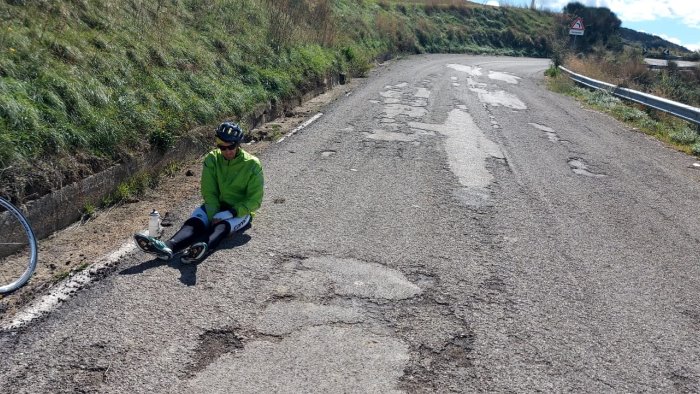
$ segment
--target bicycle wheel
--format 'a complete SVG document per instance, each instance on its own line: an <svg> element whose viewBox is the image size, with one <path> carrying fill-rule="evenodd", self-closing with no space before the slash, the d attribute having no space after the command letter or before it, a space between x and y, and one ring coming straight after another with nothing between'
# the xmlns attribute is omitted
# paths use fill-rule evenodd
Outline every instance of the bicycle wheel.
<svg viewBox="0 0 700 394"><path fill-rule="evenodd" d="M5 293L13 291L25 284L35 270L37 263L37 242L29 223L21 212L9 202L0 197L0 293Z"/></svg>

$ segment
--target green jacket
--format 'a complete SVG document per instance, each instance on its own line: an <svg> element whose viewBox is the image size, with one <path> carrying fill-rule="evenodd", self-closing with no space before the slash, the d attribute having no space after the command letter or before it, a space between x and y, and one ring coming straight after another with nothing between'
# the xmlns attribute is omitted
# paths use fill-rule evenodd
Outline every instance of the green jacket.
<svg viewBox="0 0 700 394"><path fill-rule="evenodd" d="M215 149L207 154L204 159L204 166L201 181L201 191L206 211L210 222L215 214L225 209L234 208L238 217L249 215L254 216L256 210L261 206L263 195L264 182L262 168L259 159L240 148L235 158L231 160L226 160L219 149Z"/></svg>

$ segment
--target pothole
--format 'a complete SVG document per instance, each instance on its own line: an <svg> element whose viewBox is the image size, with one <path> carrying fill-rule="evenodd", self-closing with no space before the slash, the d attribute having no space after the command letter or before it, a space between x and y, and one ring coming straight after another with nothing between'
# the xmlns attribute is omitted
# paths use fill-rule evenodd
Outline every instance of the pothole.
<svg viewBox="0 0 700 394"><path fill-rule="evenodd" d="M412 281L418 286L423 289L431 288L435 286L437 281L433 275L428 274L418 273L411 277Z"/></svg>
<svg viewBox="0 0 700 394"><path fill-rule="evenodd" d="M78 387L80 387L82 392L97 392L97 390L106 379L106 374L108 370L108 367L91 367L83 365L72 368L70 374L72 374L72 382Z"/></svg>
<svg viewBox="0 0 700 394"><path fill-rule="evenodd" d="M466 206L475 208L479 208L491 206L492 204L490 203L491 195L490 191L486 188L477 188L464 187L454 190L454 196Z"/></svg>
<svg viewBox="0 0 700 394"><path fill-rule="evenodd" d="M381 92L380 95L381 96L385 99L389 99L390 98L399 100L402 96L402 93L398 91L388 90L387 91Z"/></svg>
<svg viewBox="0 0 700 394"><path fill-rule="evenodd" d="M458 71L466 73L472 76L480 76L482 75L481 68L457 64L447 64L447 67Z"/></svg>
<svg viewBox="0 0 700 394"><path fill-rule="evenodd" d="M454 363L459 367L470 367L472 363L470 354L472 353L476 336L472 332L455 336L445 347L441 354L442 357L445 361Z"/></svg>
<svg viewBox="0 0 700 394"><path fill-rule="evenodd" d="M501 90L493 92L478 88L470 88L471 91L477 93L479 100L483 103L495 106L504 106L516 110L524 110L528 108L518 97L510 93Z"/></svg>
<svg viewBox="0 0 700 394"><path fill-rule="evenodd" d="M374 140L392 141L405 142L409 142L414 141L418 138L416 134L407 134L395 132L391 132L383 130L374 130L371 133L367 132L363 132L363 134L366 138Z"/></svg>
<svg viewBox="0 0 700 394"><path fill-rule="evenodd" d="M428 103L428 100L425 98L416 98L416 99L410 102L409 105L413 107L427 107Z"/></svg>
<svg viewBox="0 0 700 394"><path fill-rule="evenodd" d="M426 109L422 107L414 107L409 105L399 104L387 104L384 108L384 113L385 117L390 118L394 118L400 115L404 115L410 118L421 118L426 115Z"/></svg>
<svg viewBox="0 0 700 394"><path fill-rule="evenodd" d="M573 158L568 161L568 163L572 170L575 174L580 175L592 177L605 177L605 175L596 173L590 171L587 164L580 158Z"/></svg>
<svg viewBox="0 0 700 394"><path fill-rule="evenodd" d="M414 97L418 98L422 98L427 99L430 97L430 91L426 88L419 87L418 89L417 87L417 91L414 96Z"/></svg>
<svg viewBox="0 0 700 394"><path fill-rule="evenodd" d="M183 391L192 392L304 392L353 392L394 392L409 361L408 346L398 339L375 334L357 327L316 326L297 331L275 343L268 341L247 341L245 349L233 355L225 354L189 381Z"/></svg>
<svg viewBox="0 0 700 394"><path fill-rule="evenodd" d="M484 89L488 86L487 85L486 83L481 83L476 81L471 77L467 77L467 85L471 88L477 88Z"/></svg>
<svg viewBox="0 0 700 394"><path fill-rule="evenodd" d="M242 338L238 336L232 328L225 328L223 329L209 330L200 335L199 344L194 354L192 364L185 370L190 377L201 371L221 356L228 353L232 353L241 349L244 347Z"/></svg>
<svg viewBox="0 0 700 394"><path fill-rule="evenodd" d="M413 350L410 364L407 367L401 379L401 388L409 392L419 392L433 384L438 374L451 373L469 374L476 378L473 368L473 351L475 346L476 336L469 328L463 333L457 334L447 341L440 350L433 349L423 345Z"/></svg>
<svg viewBox="0 0 700 394"><path fill-rule="evenodd" d="M542 125L535 123L530 123L528 124L532 126L545 133L550 141L555 142L559 142L560 140L557 134L552 128Z"/></svg>
<svg viewBox="0 0 700 394"><path fill-rule="evenodd" d="M510 84L518 84L521 78L508 73L492 71L489 71L489 73L488 77L493 80L498 80L506 82Z"/></svg>

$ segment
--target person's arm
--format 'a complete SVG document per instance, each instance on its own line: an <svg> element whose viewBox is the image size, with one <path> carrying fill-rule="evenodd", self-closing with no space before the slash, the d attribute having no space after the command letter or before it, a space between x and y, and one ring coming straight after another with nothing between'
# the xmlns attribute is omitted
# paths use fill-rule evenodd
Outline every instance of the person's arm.
<svg viewBox="0 0 700 394"><path fill-rule="evenodd" d="M237 203L233 207L235 211L234 216L241 217L250 214L258 209L261 205L263 197L264 179L262 168L259 164L257 166L253 167L252 172L247 185L246 192L246 196L244 200Z"/></svg>
<svg viewBox="0 0 700 394"><path fill-rule="evenodd" d="M210 154L205 157L201 180L200 188L209 222L211 223L214 215L219 211L220 207L218 183L216 177L216 157Z"/></svg>

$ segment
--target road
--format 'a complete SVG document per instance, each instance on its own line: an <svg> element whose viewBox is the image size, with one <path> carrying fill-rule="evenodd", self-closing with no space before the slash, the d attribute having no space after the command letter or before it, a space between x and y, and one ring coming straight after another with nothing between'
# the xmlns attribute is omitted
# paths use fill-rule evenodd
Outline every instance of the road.
<svg viewBox="0 0 700 394"><path fill-rule="evenodd" d="M0 333L0 381L5 392L364 392L700 392L700 209L700 172L691 166L694 160L599 113L581 108L574 100L545 90L542 74L548 60L442 55L409 57L381 68L349 95L331 104L313 124L260 153L266 176L266 198L251 230L229 241L199 265L164 264L134 252L122 258L115 272L80 292L47 317L20 330ZM199 202L194 196L174 214L181 222Z"/></svg>
<svg viewBox="0 0 700 394"><path fill-rule="evenodd" d="M645 58L644 61L647 65L657 67L668 67L668 61L664 59L657 59ZM699 66L700 62L683 61L679 61L673 60L677 65L678 67L683 68L693 68Z"/></svg>

